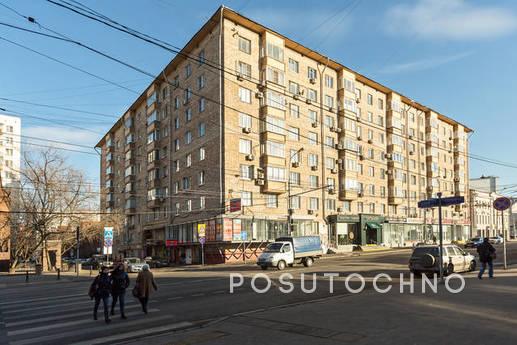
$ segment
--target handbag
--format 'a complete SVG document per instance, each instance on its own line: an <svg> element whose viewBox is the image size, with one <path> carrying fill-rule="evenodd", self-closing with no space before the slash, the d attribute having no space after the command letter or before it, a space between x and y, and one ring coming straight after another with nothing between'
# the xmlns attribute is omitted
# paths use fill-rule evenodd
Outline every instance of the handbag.
<svg viewBox="0 0 517 345"><path fill-rule="evenodd" d="M135 284L135 286L132 290L132 294L135 298L139 298L140 297L139 294L138 288Z"/></svg>

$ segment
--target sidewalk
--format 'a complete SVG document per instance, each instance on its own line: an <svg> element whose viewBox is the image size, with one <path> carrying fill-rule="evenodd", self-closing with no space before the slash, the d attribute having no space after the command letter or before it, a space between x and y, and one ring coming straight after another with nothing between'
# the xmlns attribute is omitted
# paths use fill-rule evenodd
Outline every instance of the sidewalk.
<svg viewBox="0 0 517 345"><path fill-rule="evenodd" d="M202 344L219 345L248 344L263 344L266 332L268 344L296 345L303 344L334 344L353 343L358 345L383 344L427 344L452 343L456 345L489 343L498 345L513 344L517 335L517 321L514 317L517 301L514 297L517 292L517 268L505 271L496 269L496 279L477 280L476 273L465 274L466 288L456 295L446 291L444 286L440 284L437 295L429 291L422 295L420 281L416 281L414 294L409 294L409 288L405 287L406 293L400 295L398 283L393 282L391 291L386 294L380 294L371 289L366 290L361 293L329 297L319 301L289 306L280 306L262 311L251 311L208 322L203 326L186 331L127 342L131 345L152 343L156 345Z"/></svg>

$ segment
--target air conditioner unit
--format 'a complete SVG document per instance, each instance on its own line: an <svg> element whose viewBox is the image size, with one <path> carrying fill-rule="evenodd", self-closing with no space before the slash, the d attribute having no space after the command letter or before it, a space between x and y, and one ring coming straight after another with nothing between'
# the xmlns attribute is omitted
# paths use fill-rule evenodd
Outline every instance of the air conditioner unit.
<svg viewBox="0 0 517 345"><path fill-rule="evenodd" d="M356 98L356 102L357 104L360 103L360 98Z"/></svg>
<svg viewBox="0 0 517 345"><path fill-rule="evenodd" d="M363 197L363 192L361 191L358 192L358 197Z"/></svg>
<svg viewBox="0 0 517 345"><path fill-rule="evenodd" d="M337 150L344 150L345 148L343 144L336 144L335 147Z"/></svg>
<svg viewBox="0 0 517 345"><path fill-rule="evenodd" d="M257 92L256 94L255 92L255 97L258 99L262 99L263 98L263 94L259 92Z"/></svg>
<svg viewBox="0 0 517 345"><path fill-rule="evenodd" d="M311 126L314 128L317 128L318 127L318 123L316 122L312 122Z"/></svg>
<svg viewBox="0 0 517 345"><path fill-rule="evenodd" d="M261 89L265 88L266 84L266 81L265 80L261 80L258 84L257 86L259 90L263 90Z"/></svg>
<svg viewBox="0 0 517 345"><path fill-rule="evenodd" d="M460 178L459 177L455 177L454 180L454 182L460 182Z"/></svg>
<svg viewBox="0 0 517 345"><path fill-rule="evenodd" d="M413 135L409 135L408 138L409 139L413 139Z"/></svg>
<svg viewBox="0 0 517 345"><path fill-rule="evenodd" d="M335 210L338 212L343 212L343 208L339 207Z"/></svg>
<svg viewBox="0 0 517 345"><path fill-rule="evenodd" d="M336 133L341 133L342 129L338 127L336 127L335 130Z"/></svg>
<svg viewBox="0 0 517 345"><path fill-rule="evenodd" d="M293 99L298 100L300 99L298 98L300 98L298 94L293 94L292 98L293 96Z"/></svg>
<svg viewBox="0 0 517 345"><path fill-rule="evenodd" d="M409 155L414 155L414 151L409 151Z"/></svg>
<svg viewBox="0 0 517 345"><path fill-rule="evenodd" d="M313 171L317 171L318 169L318 167L314 165L315 166L311 166L311 170Z"/></svg>
<svg viewBox="0 0 517 345"><path fill-rule="evenodd" d="M329 194L332 195L336 194L335 189L331 188L329 188L328 191Z"/></svg>
<svg viewBox="0 0 517 345"><path fill-rule="evenodd" d="M392 159L392 155L389 153L387 153L383 156L387 159Z"/></svg>
<svg viewBox="0 0 517 345"><path fill-rule="evenodd" d="M314 214L314 210L310 209L306 211L309 212L307 213L311 215Z"/></svg>
<svg viewBox="0 0 517 345"><path fill-rule="evenodd" d="M254 156L252 154L248 154L247 156L246 154L246 160L251 161L255 160L254 159Z"/></svg>
<svg viewBox="0 0 517 345"><path fill-rule="evenodd" d="M361 136L357 136L357 140L360 141L362 140L362 137Z"/></svg>
<svg viewBox="0 0 517 345"><path fill-rule="evenodd" d="M292 167L294 168L298 168L300 165L300 163L298 162L292 162Z"/></svg>
<svg viewBox="0 0 517 345"><path fill-rule="evenodd" d="M331 169L331 173L333 174L337 174L337 172L338 172L336 168L332 168L334 169Z"/></svg>
<svg viewBox="0 0 517 345"><path fill-rule="evenodd" d="M251 133L252 129L249 127L244 127L243 129L242 127L242 132L247 134Z"/></svg>
<svg viewBox="0 0 517 345"><path fill-rule="evenodd" d="M368 144L372 144L374 142L370 139L366 142L368 142Z"/></svg>
<svg viewBox="0 0 517 345"><path fill-rule="evenodd" d="M364 160L364 156L361 154L360 153L359 158L361 161Z"/></svg>
<svg viewBox="0 0 517 345"><path fill-rule="evenodd" d="M309 81L311 84L315 84L316 83L316 79L314 78L310 78Z"/></svg>
<svg viewBox="0 0 517 345"><path fill-rule="evenodd" d="M255 182L256 185L263 186L265 182L264 181L263 179L257 179Z"/></svg>
<svg viewBox="0 0 517 345"><path fill-rule="evenodd" d="M236 78L237 78L238 81L243 81L244 79L242 75L241 74L237 74Z"/></svg>
<svg viewBox="0 0 517 345"><path fill-rule="evenodd" d="M312 105L312 100L308 98L306 99L306 103L310 105L311 103Z"/></svg>
<svg viewBox="0 0 517 345"><path fill-rule="evenodd" d="M329 107L328 110L330 112L334 112L335 110L333 107Z"/></svg>

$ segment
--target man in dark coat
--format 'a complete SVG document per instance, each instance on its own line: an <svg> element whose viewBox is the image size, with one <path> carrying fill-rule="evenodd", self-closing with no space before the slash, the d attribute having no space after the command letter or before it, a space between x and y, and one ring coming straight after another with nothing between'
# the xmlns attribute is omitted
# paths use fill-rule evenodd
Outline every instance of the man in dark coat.
<svg viewBox="0 0 517 345"><path fill-rule="evenodd" d="M111 315L115 315L115 307L118 300L119 302L120 313L122 319L126 319L124 310L125 304L125 292L130 283L128 275L124 270L124 264L120 262L113 271L111 275L112 283L112 296Z"/></svg>
<svg viewBox="0 0 517 345"><path fill-rule="evenodd" d="M93 316L94 320L97 320L97 313L99 305L101 300L103 301L104 313L105 322L110 323L111 321L109 317L109 299L111 292L112 285L111 278L109 274L109 270L107 267L103 266L98 276L96 277L91 286L89 295L93 298L95 298L95 303L94 307Z"/></svg>
<svg viewBox="0 0 517 345"><path fill-rule="evenodd" d="M479 259L481 263L481 267L478 276L479 279L482 279L483 274L488 264L489 270L489 278L493 278L493 260L495 256L496 249L489 243L489 238L485 237L482 244L477 247L477 251L479 255Z"/></svg>

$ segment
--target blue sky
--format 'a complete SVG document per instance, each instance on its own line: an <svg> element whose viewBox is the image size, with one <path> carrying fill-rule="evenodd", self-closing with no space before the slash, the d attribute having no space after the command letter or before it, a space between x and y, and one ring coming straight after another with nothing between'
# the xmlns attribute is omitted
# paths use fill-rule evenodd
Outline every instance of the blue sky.
<svg viewBox="0 0 517 345"><path fill-rule="evenodd" d="M475 131L471 138L470 153L516 164L517 130L515 83L517 76L517 1L418 0L412 1L378 1L364 0L328 1L236 1L226 1L225 5L362 73L426 105L467 125ZM67 107L117 116L123 113L135 98L134 94L66 67L0 40L0 97ZM0 0L25 15L32 16L43 25L131 63L153 73L159 72L172 57L170 53L81 17L42 0L26 1ZM178 46L183 46L221 4L213 1L148 0L144 1L84 1L85 4L121 22ZM69 128L22 115L23 134L93 146L115 120L106 117L45 108L0 100L0 107L14 111L84 128ZM151 81L147 77L78 47L0 26L0 36L30 47L140 92ZM496 175L501 177L501 184L517 183L517 170L472 160L470 176ZM71 162L85 171L92 182L98 180L99 170L96 156L67 152ZM0 21L35 30L39 28L0 6Z"/></svg>

